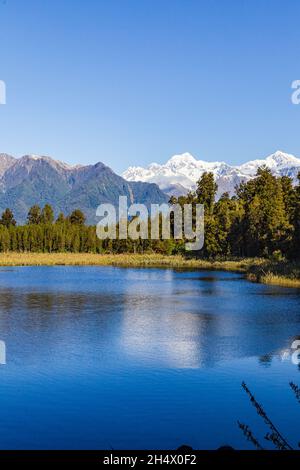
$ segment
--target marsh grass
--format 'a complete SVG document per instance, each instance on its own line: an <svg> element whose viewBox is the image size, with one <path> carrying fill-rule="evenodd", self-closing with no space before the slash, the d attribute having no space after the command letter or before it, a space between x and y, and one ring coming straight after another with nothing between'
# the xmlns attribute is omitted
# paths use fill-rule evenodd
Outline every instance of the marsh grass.
<svg viewBox="0 0 300 470"><path fill-rule="evenodd" d="M248 279L254 281L267 284L280 285L278 286L300 288L300 262L293 262L284 260L276 262L265 260L261 265L257 264L250 266L246 272Z"/></svg>
<svg viewBox="0 0 300 470"><path fill-rule="evenodd" d="M173 255L171 256L152 253L138 254L106 254L84 253L20 253L8 252L6 253L0 253L0 266L53 266L57 265L92 266L113 266L136 267L150 267L191 268L202 270L219 270L245 273L248 280L263 283L283 286L300 288L300 263L283 261L275 262L259 258L251 258L227 260L206 260L186 257L179 255Z"/></svg>
<svg viewBox="0 0 300 470"><path fill-rule="evenodd" d="M217 260L211 261L185 257L180 255L163 255L151 253L139 254L105 254L83 253L21 253L7 252L5 253L0 253L0 266L22 266L45 265L96 265L103 266L107 265L124 266L139 266L196 268L206 270L223 270L245 272L248 266L255 264L260 264L261 260L257 259L231 260L227 261Z"/></svg>

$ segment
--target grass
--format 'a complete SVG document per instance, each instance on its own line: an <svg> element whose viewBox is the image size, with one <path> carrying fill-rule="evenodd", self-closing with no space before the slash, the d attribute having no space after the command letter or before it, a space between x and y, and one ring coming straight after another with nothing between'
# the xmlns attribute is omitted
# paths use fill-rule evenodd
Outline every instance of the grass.
<svg viewBox="0 0 300 470"><path fill-rule="evenodd" d="M108 265L123 266L130 266L134 267L143 266L163 267L192 268L237 271L244 272L249 265L259 263L259 260L247 260L213 261L193 259L186 258L180 255L173 255L171 256L152 253L148 254L105 254L83 253L20 253L8 252L6 253L0 253L0 266L17 266L48 265L95 265L104 266Z"/></svg>
<svg viewBox="0 0 300 470"><path fill-rule="evenodd" d="M5 253L0 253L0 266L41 266L68 265L113 266L136 267L159 267L182 268L191 268L203 270L224 270L245 273L247 278L252 281L289 287L295 287L300 288L300 263L295 263L284 261L273 262L268 260L257 258L251 258L231 260L209 260L191 259L178 255L171 256L156 254L104 254L82 253L18 253L9 252Z"/></svg>
<svg viewBox="0 0 300 470"><path fill-rule="evenodd" d="M254 281L267 284L279 285L279 286L300 288L300 262L279 261L275 262L264 260L261 266L255 265L249 268L247 272L247 278Z"/></svg>

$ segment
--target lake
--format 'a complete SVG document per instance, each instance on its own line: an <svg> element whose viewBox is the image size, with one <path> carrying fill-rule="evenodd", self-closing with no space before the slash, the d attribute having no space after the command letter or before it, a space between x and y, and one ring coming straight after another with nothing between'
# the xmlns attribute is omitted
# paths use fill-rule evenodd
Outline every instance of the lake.
<svg viewBox="0 0 300 470"><path fill-rule="evenodd" d="M240 386L245 382L285 436L295 447L300 439L300 408L289 386L291 380L300 386L300 368L291 362L290 351L291 343L300 332L300 290L250 283L235 273L144 268L91 267L17 267L0 269L0 339L6 342L7 364L0 366L0 448L7 449L174 449L185 443L196 449L214 449L226 444L241 449L252 449L237 425L237 420L248 424L267 449L271 446L262 438L268 430Z"/></svg>

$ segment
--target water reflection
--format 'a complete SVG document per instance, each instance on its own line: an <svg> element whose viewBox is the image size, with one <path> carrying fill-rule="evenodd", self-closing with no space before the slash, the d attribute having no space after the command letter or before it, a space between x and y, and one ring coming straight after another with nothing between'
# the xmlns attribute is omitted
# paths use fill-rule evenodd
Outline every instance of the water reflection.
<svg viewBox="0 0 300 470"><path fill-rule="evenodd" d="M54 272L47 271L47 286L39 281L39 275L33 270L33 275L20 280L20 270L6 272L6 283L16 284L15 288L1 286L0 291L0 330L2 338L12 342L14 352L27 351L26 358L29 364L38 349L40 355L49 356L49 361L56 361L62 354L67 361L79 351L82 363L91 361L88 355L92 354L101 361L97 366L114 363L138 364L149 367L190 368L212 367L220 361L257 356L260 365L270 366L273 354L279 356L282 350L290 347L291 342L300 329L299 297L298 292L247 283L238 275L222 273L201 273L164 270L90 269L85 283L85 270L70 271L53 268ZM276 304L272 301L276 295Z"/></svg>
<svg viewBox="0 0 300 470"><path fill-rule="evenodd" d="M184 368L191 368L200 367L202 360L201 355L202 347L201 342L206 321L203 317L183 312L181 314L165 315L161 310L161 305L160 310L156 315L142 315L138 312L125 309L123 319L120 340L122 347L126 353L139 360L143 360L147 359L148 364L157 363L157 358L160 358L161 367Z"/></svg>
<svg viewBox="0 0 300 470"><path fill-rule="evenodd" d="M7 344L7 365L0 368L0 418L1 422L0 439L2 448L175 448L185 442L196 448L215 448L227 443L242 449L247 444L236 425L237 417L250 424L253 412L241 391L241 381L246 380L273 414L290 429L294 429L292 419L299 420L294 412L294 403L287 385L292 378L297 383L298 368L288 360L286 353L300 330L299 291L247 283L239 274L148 269L130 269L86 267L53 267L47 268L16 268L0 271L0 338ZM293 413L287 416L290 399Z"/></svg>

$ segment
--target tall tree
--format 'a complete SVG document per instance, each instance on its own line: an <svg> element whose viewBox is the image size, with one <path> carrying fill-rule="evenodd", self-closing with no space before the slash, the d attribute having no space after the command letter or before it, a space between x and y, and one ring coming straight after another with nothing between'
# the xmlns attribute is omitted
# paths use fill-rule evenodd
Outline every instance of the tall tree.
<svg viewBox="0 0 300 470"><path fill-rule="evenodd" d="M210 172L204 172L200 179L198 180L197 185L196 194L197 198L197 202L204 205L205 214L209 215L213 214L215 199L218 187L214 180L214 175Z"/></svg>
<svg viewBox="0 0 300 470"><path fill-rule="evenodd" d="M56 223L61 224L65 222L66 220L64 215L63 212L60 212L56 220Z"/></svg>
<svg viewBox="0 0 300 470"><path fill-rule="evenodd" d="M41 215L41 222L47 224L52 224L54 220L54 213L52 208L51 205L47 204L46 204L43 209Z"/></svg>
<svg viewBox="0 0 300 470"><path fill-rule="evenodd" d="M217 226L217 232L216 236L218 240L219 244L221 248L221 252L223 256L228 256L233 252L231 244L232 240L230 234L234 221L237 215L237 211L238 205L236 201L231 199L229 193L225 192L221 197L217 203L215 204L215 208L214 212Z"/></svg>
<svg viewBox="0 0 300 470"><path fill-rule="evenodd" d="M35 225L40 223L41 221L41 208L37 205L35 205L31 207L28 213L27 220L29 225Z"/></svg>
<svg viewBox="0 0 300 470"><path fill-rule="evenodd" d="M295 201L294 222L294 231L293 242L292 255L295 257L299 259L300 257L300 171L298 174L298 184L295 189Z"/></svg>
<svg viewBox="0 0 300 470"><path fill-rule="evenodd" d="M78 209L75 209L71 214L69 218L71 223L71 224L78 225L84 225L85 221L85 217L82 211Z"/></svg>
<svg viewBox="0 0 300 470"><path fill-rule="evenodd" d="M9 208L6 208L1 217L0 223L6 227L15 226L16 224L13 213Z"/></svg>
<svg viewBox="0 0 300 470"><path fill-rule="evenodd" d="M280 179L273 176L270 170L265 167L260 167L257 172L257 177L245 184L241 185L237 193L239 198L245 209L244 221L245 247L245 254L248 256L266 256L271 255L273 251L282 250L286 250L289 239L291 226L285 208L284 199L284 195Z"/></svg>

